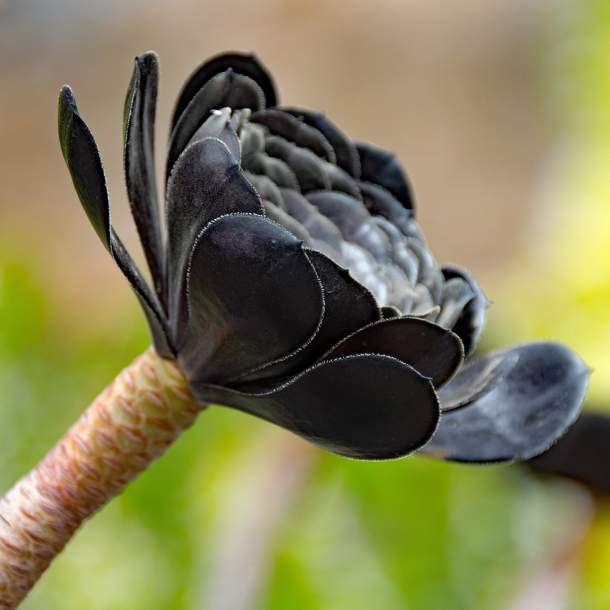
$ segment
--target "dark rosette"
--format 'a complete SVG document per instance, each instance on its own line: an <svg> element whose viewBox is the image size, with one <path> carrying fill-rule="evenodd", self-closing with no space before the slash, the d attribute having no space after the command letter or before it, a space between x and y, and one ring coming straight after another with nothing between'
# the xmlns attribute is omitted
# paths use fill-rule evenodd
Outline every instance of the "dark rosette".
<svg viewBox="0 0 610 610"><path fill-rule="evenodd" d="M473 350L483 326L487 302L475 281L459 267L439 267L427 249L416 221L411 190L395 156L368 144L355 144L321 113L279 106L272 78L252 55L228 54L215 57L196 70L182 90L173 115L166 167L165 194L166 231L160 221L153 149L158 72L157 56L149 53L137 58L125 105L124 134L127 193L152 277L153 288L146 283L111 225L104 174L95 141L79 114L70 88L62 89L59 106L59 131L62 150L79 197L97 233L132 286L146 314L156 349L161 356L176 359L196 396L203 401L231 406L278 424L331 451L354 458L378 459L398 457L419 449L432 456L453 460L485 462L524 459L547 449L576 418L585 392L589 371L572 351L551 342L527 345L462 364Z"/></svg>

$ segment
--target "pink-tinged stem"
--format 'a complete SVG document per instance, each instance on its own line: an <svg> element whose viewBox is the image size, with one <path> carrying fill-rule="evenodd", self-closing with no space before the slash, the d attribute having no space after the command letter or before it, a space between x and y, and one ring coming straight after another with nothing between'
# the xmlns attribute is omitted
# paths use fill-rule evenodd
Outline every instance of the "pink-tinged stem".
<svg viewBox="0 0 610 610"><path fill-rule="evenodd" d="M204 406L193 397L181 372L174 362L162 359L151 348L128 366L106 390L98 397L66 435L29 474L19 481L0 501L0 610L16 608L82 523L115 496L133 479L142 472L174 442L183 430L190 427Z"/></svg>

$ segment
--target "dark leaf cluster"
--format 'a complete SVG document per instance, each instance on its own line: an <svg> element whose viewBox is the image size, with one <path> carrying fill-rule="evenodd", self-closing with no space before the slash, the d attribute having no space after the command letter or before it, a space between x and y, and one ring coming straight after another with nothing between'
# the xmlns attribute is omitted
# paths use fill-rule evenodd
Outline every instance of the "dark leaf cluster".
<svg viewBox="0 0 610 610"><path fill-rule="evenodd" d="M253 56L233 53L215 57L197 69L182 88L172 117L163 193L158 192L154 150L158 65L155 54L138 56L124 109L124 156L128 198L152 277L152 286L143 278L110 222L109 202L103 169L94 139L80 116L70 88L62 89L59 105L60 144L77 193L94 229L132 286L147 316L155 347L161 356L176 359L199 400L235 407L288 429L325 448L348 457L371 459L395 458L419 450L431 456L459 461L490 462L528 458L548 448L577 417L585 392L589 370L569 349L554 343L531 344L463 362L472 352L483 327L487 302L475 280L461 268L438 265L428 250L417 223L411 189L396 156L372 145L355 143L321 113L280 105L271 76ZM164 200L165 222L160 217L160 198Z"/></svg>

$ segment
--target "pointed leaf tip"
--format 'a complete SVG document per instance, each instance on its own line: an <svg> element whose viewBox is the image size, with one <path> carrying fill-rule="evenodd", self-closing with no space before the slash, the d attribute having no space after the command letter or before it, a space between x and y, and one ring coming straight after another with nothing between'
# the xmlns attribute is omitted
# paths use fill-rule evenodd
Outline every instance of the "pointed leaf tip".
<svg viewBox="0 0 610 610"><path fill-rule="evenodd" d="M70 87L66 85L60 90L58 110L58 132L62 153L71 175L76 192L87 215L96 232L106 248L110 249L110 225L109 204L105 176L96 143L89 129L79 114L75 98Z"/></svg>
<svg viewBox="0 0 610 610"><path fill-rule="evenodd" d="M158 87L158 64L156 55L148 53L135 58L133 75L129 86L124 109L124 165L128 196L132 213L158 295L164 295L164 271L163 260L164 256L156 180L154 147L156 110Z"/></svg>

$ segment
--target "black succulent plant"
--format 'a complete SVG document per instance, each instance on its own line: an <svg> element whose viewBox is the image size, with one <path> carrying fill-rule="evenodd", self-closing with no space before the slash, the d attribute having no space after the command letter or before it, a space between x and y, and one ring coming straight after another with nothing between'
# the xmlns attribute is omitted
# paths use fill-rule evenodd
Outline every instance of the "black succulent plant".
<svg viewBox="0 0 610 610"><path fill-rule="evenodd" d="M485 462L528 458L548 448L576 418L585 392L589 371L572 351L551 342L527 345L462 364L474 348L483 325L487 302L476 282L460 268L438 266L427 249L416 221L410 187L394 155L370 145L353 143L321 113L279 106L271 77L252 55L228 54L215 57L196 70L182 89L173 115L166 167L165 224L160 219L154 164L154 127L158 77L157 56L149 53L137 58L125 105L124 132L127 193L154 283L150 289L110 223L108 194L98 150L67 86L60 92L59 129L62 150L79 197L97 233L132 286L146 314L156 350L163 358L176 358L195 395L203 401L231 406L278 424L336 453L357 458L394 458L416 450L444 459Z"/></svg>

